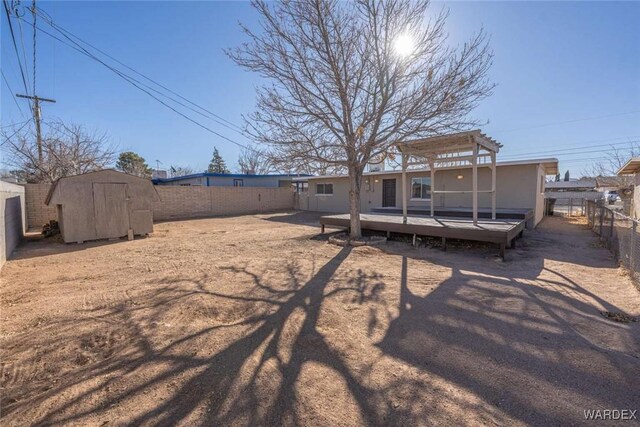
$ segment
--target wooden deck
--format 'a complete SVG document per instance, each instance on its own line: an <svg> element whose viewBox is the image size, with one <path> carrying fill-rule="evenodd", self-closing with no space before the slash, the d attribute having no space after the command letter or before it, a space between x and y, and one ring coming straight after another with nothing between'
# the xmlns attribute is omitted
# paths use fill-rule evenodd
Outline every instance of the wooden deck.
<svg viewBox="0 0 640 427"><path fill-rule="evenodd" d="M370 214L361 214L361 229L407 234L421 236L439 237L443 239L443 248L446 248L446 238L497 243L500 247L500 254L504 259L506 246L515 247L515 240L522 235L525 225L525 220L514 219L480 220L474 226L471 219L461 218L435 217L436 218L409 216L405 225L402 216L396 215ZM349 227L349 214L340 214L338 215L327 215L320 218L323 233L326 226Z"/></svg>
<svg viewBox="0 0 640 427"><path fill-rule="evenodd" d="M496 219L524 219L527 223L534 218L534 211L531 209L499 208L496 211ZM472 208L434 207L434 213L436 217L472 218ZM410 215L419 216L430 216L430 206L409 206L406 212ZM402 214L402 207L377 207L370 210L374 213L385 214ZM478 208L478 218L483 219L491 219L491 208Z"/></svg>

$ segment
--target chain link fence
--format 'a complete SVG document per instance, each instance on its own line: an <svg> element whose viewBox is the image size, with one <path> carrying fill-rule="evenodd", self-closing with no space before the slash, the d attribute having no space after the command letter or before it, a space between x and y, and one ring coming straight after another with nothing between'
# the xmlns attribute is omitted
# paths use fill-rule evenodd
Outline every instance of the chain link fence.
<svg viewBox="0 0 640 427"><path fill-rule="evenodd" d="M602 202L592 201L588 200L586 203L586 215L589 227L600 237L601 242L607 246L615 255L623 267L628 270L634 282L638 284L640 265L640 236L638 236L638 221L606 207Z"/></svg>
<svg viewBox="0 0 640 427"><path fill-rule="evenodd" d="M586 211L586 204L589 200L582 198L566 197L568 198L554 197L555 198L545 197L545 215L570 216L584 216Z"/></svg>

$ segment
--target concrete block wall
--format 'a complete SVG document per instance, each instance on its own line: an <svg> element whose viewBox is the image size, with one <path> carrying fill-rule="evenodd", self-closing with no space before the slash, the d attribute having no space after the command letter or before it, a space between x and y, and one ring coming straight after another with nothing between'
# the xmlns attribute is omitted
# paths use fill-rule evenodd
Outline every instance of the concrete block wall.
<svg viewBox="0 0 640 427"><path fill-rule="evenodd" d="M294 193L292 188L238 187L155 186L161 201L154 204L154 221L162 221L228 215L246 214L290 209L294 209ZM25 189L26 198L27 227L34 229L39 229L51 219L57 219L57 212L55 206L46 206L44 203L51 184L26 184Z"/></svg>
<svg viewBox="0 0 640 427"><path fill-rule="evenodd" d="M57 220L57 211L55 206L48 206L44 204L51 185L47 183L41 184L25 184L25 191L27 218L27 229L41 230L42 226L52 220Z"/></svg>
<svg viewBox="0 0 640 427"><path fill-rule="evenodd" d="M21 241L25 231L25 225L26 221L25 212L25 190L23 186L13 184L0 181L0 230L2 230L0 237L0 268L4 263Z"/></svg>
<svg viewBox="0 0 640 427"><path fill-rule="evenodd" d="M156 186L161 201L154 204L154 221L158 221L224 215L246 214L290 209L294 208L294 194L292 188L240 187L194 187Z"/></svg>

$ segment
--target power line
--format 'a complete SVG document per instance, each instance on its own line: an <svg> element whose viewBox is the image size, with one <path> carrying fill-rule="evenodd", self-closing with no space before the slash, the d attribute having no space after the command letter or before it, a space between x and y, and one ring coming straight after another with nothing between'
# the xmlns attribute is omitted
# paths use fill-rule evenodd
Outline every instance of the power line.
<svg viewBox="0 0 640 427"><path fill-rule="evenodd" d="M163 93L136 80L140 84L157 93L168 98L182 106L189 109L194 112L212 120L217 123L234 131L246 137L241 127L216 114L204 107L192 101L151 78L136 70L104 51L57 24L53 20L46 12L39 8L36 10L42 15L40 15L49 25L75 44L78 45L79 42L91 48L119 64L148 81L156 85L201 110L201 111L196 110L170 97ZM203 115L202 111L208 113Z"/></svg>
<svg viewBox="0 0 640 427"><path fill-rule="evenodd" d="M26 119L28 120L13 123L6 125L0 126L0 129L3 129L11 127L15 127L16 125L20 125L31 121L31 119Z"/></svg>
<svg viewBox="0 0 640 427"><path fill-rule="evenodd" d="M625 136L622 136L610 138L598 139L586 140L588 141L572 142L568 143L568 148L583 148L584 144L601 143L618 140L625 139L629 140L630 139L640 138L640 135L629 135ZM547 144L556 145L566 145L566 142L559 142L555 141L557 142L552 142ZM520 152L516 151L513 155L525 154L528 153L526 147L524 154L521 150Z"/></svg>
<svg viewBox="0 0 640 427"><path fill-rule="evenodd" d="M22 116L25 117L25 115L18 102L16 98L15 94L10 86L6 77L3 70L0 70L0 72L5 83L12 97Z"/></svg>
<svg viewBox="0 0 640 427"><path fill-rule="evenodd" d="M62 36L69 40L73 45L70 44L40 27L35 26L38 30L71 48L96 61L115 73L124 80L154 99L177 114L190 121L198 126L219 137L238 146L249 150L253 149L213 130L207 126L186 115L153 94L149 90L157 91L140 82L134 78L106 63L83 47L68 36L61 32ZM165 94L164 96L178 103L180 103ZM144 87L150 88L146 90Z"/></svg>
<svg viewBox="0 0 640 427"><path fill-rule="evenodd" d="M21 127L14 131L13 134L7 137L4 137L5 140L1 143L0 142L0 146L1 146L9 142L10 142L11 138L12 138L19 132L28 124L32 121L30 120L28 120L24 122Z"/></svg>
<svg viewBox="0 0 640 427"><path fill-rule="evenodd" d="M598 120L608 118L634 114L640 114L640 110L635 110L637 111L632 111L599 116L593 117L576 119L557 122L554 122L543 124L531 126L512 129L501 131L497 131L502 133L513 132L523 130L533 129L558 125L574 123L578 122L594 120Z"/></svg>
<svg viewBox="0 0 640 427"><path fill-rule="evenodd" d="M25 39L23 30L22 21L18 19L18 27L20 35L20 44L22 48L22 56L24 61L25 71L27 81L30 81L30 77L28 67L27 68L28 61L26 55L27 51L25 47L24 40ZM16 10L16 14L18 13Z"/></svg>
<svg viewBox="0 0 640 427"><path fill-rule="evenodd" d="M581 147L579 148L572 148L542 151L525 153L510 155L501 156L501 158L508 158L527 157L533 155L538 155L542 154L551 155L562 155L561 153L565 152L569 152L568 155L575 151L579 153L592 152L603 152L607 151L612 148L616 148L618 146L622 146L640 143L640 140L632 140L630 141L616 143L602 144ZM599 147L608 147L603 149L591 151L584 151L585 148L596 148Z"/></svg>
<svg viewBox="0 0 640 427"><path fill-rule="evenodd" d="M11 35L13 43L14 48L17 58L21 73L22 79L24 86L26 92L28 93L27 79L25 78L25 74L20 58L13 28L10 16L9 8L7 0L3 0L3 3Z"/></svg>
<svg viewBox="0 0 640 427"><path fill-rule="evenodd" d="M36 42L37 38L36 23L37 14L36 13L36 0L33 0L32 3L33 28L33 95L36 96Z"/></svg>

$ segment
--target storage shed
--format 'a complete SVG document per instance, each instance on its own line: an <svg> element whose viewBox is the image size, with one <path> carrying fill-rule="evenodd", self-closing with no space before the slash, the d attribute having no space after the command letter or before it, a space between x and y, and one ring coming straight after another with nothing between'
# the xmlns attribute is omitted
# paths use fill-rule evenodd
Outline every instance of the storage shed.
<svg viewBox="0 0 640 427"><path fill-rule="evenodd" d="M121 237L130 235L144 235L153 232L153 203L160 199L150 180L109 169L61 178L53 184L45 201L46 205L56 205L58 214L58 220L62 236L66 243Z"/></svg>

